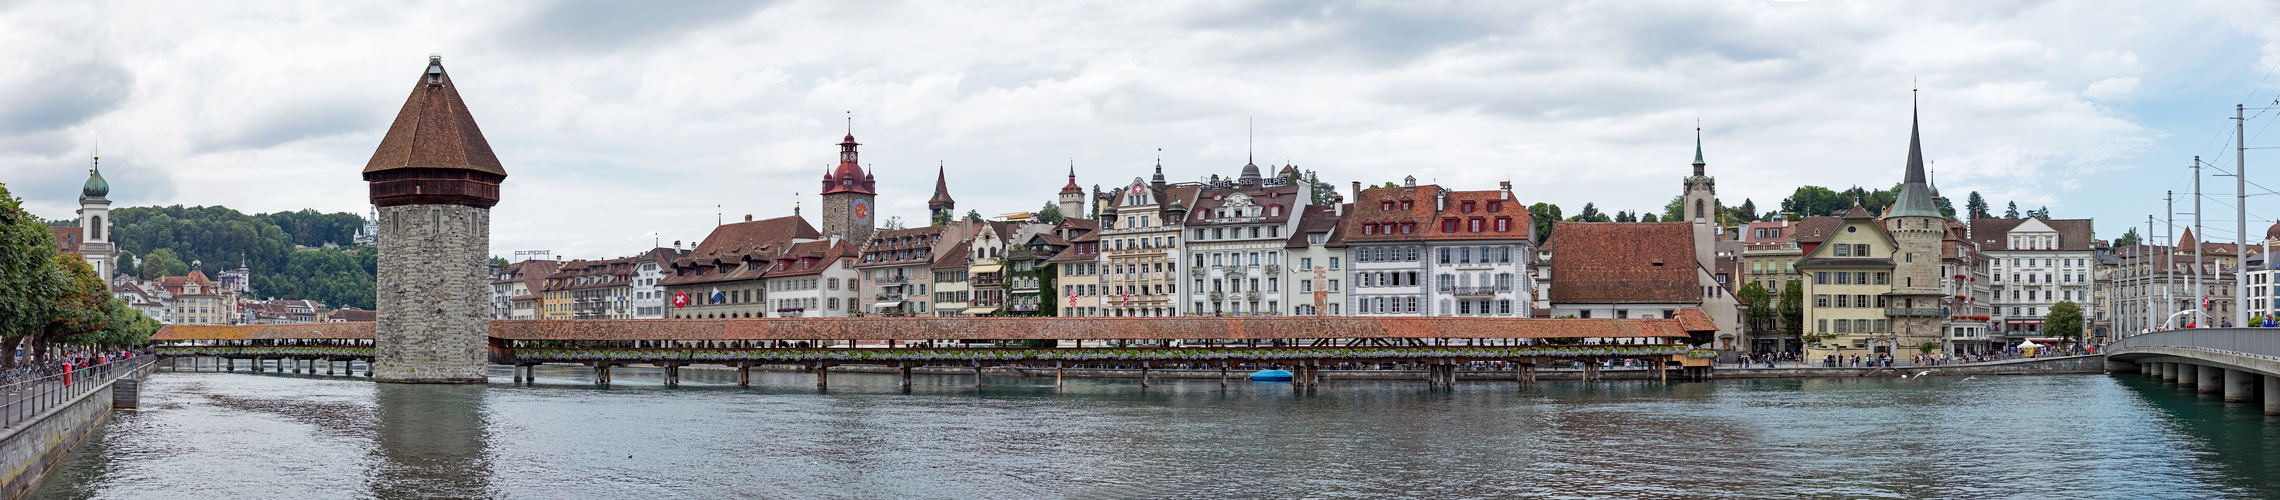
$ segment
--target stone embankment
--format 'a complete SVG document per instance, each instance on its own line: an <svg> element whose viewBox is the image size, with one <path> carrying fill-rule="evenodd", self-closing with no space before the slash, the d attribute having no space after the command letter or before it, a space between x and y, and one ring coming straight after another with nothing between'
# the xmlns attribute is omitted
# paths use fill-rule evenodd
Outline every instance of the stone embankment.
<svg viewBox="0 0 2280 500"><path fill-rule="evenodd" d="M0 392L0 418L12 424L0 431L0 498L22 498L61 461L64 455L109 418L113 408L135 405L136 387L118 385L121 379L140 380L149 374L151 365L147 357L131 361L102 365L76 372L69 382L59 376L10 385Z"/></svg>

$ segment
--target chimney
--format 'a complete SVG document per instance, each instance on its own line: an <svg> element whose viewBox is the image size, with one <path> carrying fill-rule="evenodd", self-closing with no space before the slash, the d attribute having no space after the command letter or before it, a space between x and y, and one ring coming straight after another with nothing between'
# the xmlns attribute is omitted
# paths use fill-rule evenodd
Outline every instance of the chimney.
<svg viewBox="0 0 2280 500"><path fill-rule="evenodd" d="M675 250L679 250L682 244L682 240L676 240L673 247Z"/></svg>
<svg viewBox="0 0 2280 500"><path fill-rule="evenodd" d="M1510 181L1501 181L1500 186L1502 193L1502 200L1510 201L1514 199L1512 192L1512 185Z"/></svg>
<svg viewBox="0 0 2280 500"><path fill-rule="evenodd" d="M745 214L743 217L744 222L750 222L753 220L753 216L750 214Z"/></svg>
<svg viewBox="0 0 2280 500"><path fill-rule="evenodd" d="M1443 190L1437 189L1435 195L1435 209L1436 213L1445 211L1447 207L1447 198L1446 200L1447 191Z"/></svg>
<svg viewBox="0 0 2280 500"><path fill-rule="evenodd" d="M1361 199L1362 184L1358 181L1352 181L1353 198L1357 201Z"/></svg>
<svg viewBox="0 0 2280 500"><path fill-rule="evenodd" d="M1338 195L1333 195L1333 202L1332 206L1334 215L1342 217L1345 204L1345 200L1344 196Z"/></svg>

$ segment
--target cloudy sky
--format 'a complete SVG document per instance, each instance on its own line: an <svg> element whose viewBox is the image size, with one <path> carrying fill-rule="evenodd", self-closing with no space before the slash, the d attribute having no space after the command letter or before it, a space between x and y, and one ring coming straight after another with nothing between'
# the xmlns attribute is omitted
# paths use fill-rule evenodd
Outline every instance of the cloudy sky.
<svg viewBox="0 0 2280 500"><path fill-rule="evenodd" d="M1259 164L1296 164L1334 183L1395 181L1406 175L1460 189L1488 189L1508 179L1526 201L1654 211L1681 189L1698 120L1722 200L1770 207L1800 184L1888 186L1901 178L1912 86L1920 86L1925 148L1943 192L1959 200L1968 190L2068 218L2091 217L2107 238L2162 212L2162 190L2191 190L2190 159L2199 154L2231 170L2231 106L2280 100L2280 8L2269 2L1962 1L1378 2L1223 1L958 3L845 1L265 2L0 1L0 180L44 217L67 218L97 141L119 205L223 205L252 213L301 209L365 212L367 195L358 174L431 53L439 53L510 175L494 218L493 253L544 249L575 258L629 255L653 241L701 240L719 217L776 216L819 202L815 189L849 117L879 182L881 215L922 222L937 164L946 166L958 207L993 214L1034 209L1051 200L1073 161L1081 185L1112 185L1146 175L1158 153L1173 180L1236 173L1253 147ZM2208 178L2210 235L2230 239L2232 178ZM2250 151L2250 180L2280 189L2280 151ZM2273 110L2248 121L2249 146L2280 146ZM2280 196L2251 199L2252 232L2280 217ZM1246 123L1256 119L1256 146L1246 144Z"/></svg>

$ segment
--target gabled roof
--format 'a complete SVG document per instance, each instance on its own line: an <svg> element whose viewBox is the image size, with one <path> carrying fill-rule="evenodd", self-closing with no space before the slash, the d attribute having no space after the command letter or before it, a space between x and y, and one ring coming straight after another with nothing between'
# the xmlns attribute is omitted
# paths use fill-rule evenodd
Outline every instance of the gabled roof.
<svg viewBox="0 0 2280 500"><path fill-rule="evenodd" d="M965 241L960 241L947 250L939 253L936 259L929 268L936 269L961 269L967 267L969 261L968 256L969 244Z"/></svg>
<svg viewBox="0 0 2280 500"><path fill-rule="evenodd" d="M768 278L807 276L820 274L838 264L839 260L856 258L858 254L854 245L845 240L824 240L798 243L791 245L787 251L776 257L780 263L767 270L764 276ZM785 260L790 260L791 265L782 265Z"/></svg>
<svg viewBox="0 0 2280 500"><path fill-rule="evenodd" d="M1505 192L1500 190L1455 191L1429 184L1414 187L1366 188L1342 218L1340 232L1345 243L1444 240L1534 239L1532 215L1521 201L1505 198ZM1412 223L1411 234L1370 231L1367 226L1388 224ZM1443 231L1441 221L1452 218L1459 220L1456 231ZM1507 231L1497 232L1494 223L1499 218L1511 218ZM1482 232L1471 232L1470 221L1474 219L1483 220ZM1437 207L1438 199L1446 193L1446 208ZM1462 211L1466 201L1475 204L1472 212ZM1410 201L1409 209L1401 208L1402 201ZM1387 202L1392 202L1392 210L1385 209ZM1491 201L1496 205L1496 210L1490 211Z"/></svg>
<svg viewBox="0 0 2280 500"><path fill-rule="evenodd" d="M61 253L78 253L83 231L79 227L49 226L53 239Z"/></svg>
<svg viewBox="0 0 2280 500"><path fill-rule="evenodd" d="M1823 242L1842 224L1843 219L1832 216L1814 216L1801 219L1793 226L1791 234L1795 241L1801 244L1811 244Z"/></svg>
<svg viewBox="0 0 2280 500"><path fill-rule="evenodd" d="M1978 219L1971 222L1973 236L1982 251L2010 250L2008 234L2030 220L2035 220L2057 232L2059 240L2056 250L2083 251L2092 249L2093 236L2091 219ZM2180 243L2179 248L2189 252L2192 247L2190 243ZM2181 242L2192 242L2189 229Z"/></svg>
<svg viewBox="0 0 2280 500"><path fill-rule="evenodd" d="M1553 230L1551 239L1563 250L1553 262L1551 300L1555 303L1700 303L1702 294L1698 289L1701 268L1695 260L1691 222L1627 223L1592 223L1558 222Z"/></svg>
<svg viewBox="0 0 2280 500"><path fill-rule="evenodd" d="M417 81L405 103L363 171L367 174L394 169L417 168L470 170L502 176L507 175L464 103L449 75L442 67L439 56L431 56L430 63Z"/></svg>
<svg viewBox="0 0 2280 500"><path fill-rule="evenodd" d="M1337 214L1335 207L1327 206L1308 206L1297 227L1286 243L1285 248L1296 249L1302 249L1310 246L1310 235L1317 234L1335 234L1341 220ZM1328 246L1329 239L1326 235L1324 246Z"/></svg>

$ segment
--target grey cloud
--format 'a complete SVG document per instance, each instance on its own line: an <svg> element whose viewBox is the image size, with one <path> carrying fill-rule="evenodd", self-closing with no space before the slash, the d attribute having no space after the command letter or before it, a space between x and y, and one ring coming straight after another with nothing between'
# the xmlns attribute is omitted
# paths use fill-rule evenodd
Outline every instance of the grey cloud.
<svg viewBox="0 0 2280 500"><path fill-rule="evenodd" d="M320 101L278 107L261 116L250 119L243 126L200 147L201 151L217 151L237 149L261 149L305 139L368 130L380 130L387 126L390 117L383 114L394 111L351 99L328 99Z"/></svg>
<svg viewBox="0 0 2280 500"><path fill-rule="evenodd" d="M10 105L0 108L0 134L12 135L71 127L118 108L129 98L135 78L124 68L110 61L81 61L50 66L36 73L12 75L14 81L7 83L0 94L10 96Z"/></svg>
<svg viewBox="0 0 2280 500"><path fill-rule="evenodd" d="M693 0L657 3L598 0L558 0L532 9L526 16L511 23L501 31L500 40L503 44L523 51L545 53L576 52L604 52L643 47L672 40L697 29L740 20L775 2L766 0Z"/></svg>
<svg viewBox="0 0 2280 500"><path fill-rule="evenodd" d="M1201 13L1187 19L1189 27L1236 34L1244 42L1225 48L1229 57L1240 62L1294 64L1318 61L1340 61L1375 66L1396 66L1415 60L1435 50L1488 37L1511 34L1514 27L1530 24L1531 12L1438 11L1411 5L1387 5L1352 3L1326 6L1293 1L1260 3L1230 10Z"/></svg>

